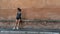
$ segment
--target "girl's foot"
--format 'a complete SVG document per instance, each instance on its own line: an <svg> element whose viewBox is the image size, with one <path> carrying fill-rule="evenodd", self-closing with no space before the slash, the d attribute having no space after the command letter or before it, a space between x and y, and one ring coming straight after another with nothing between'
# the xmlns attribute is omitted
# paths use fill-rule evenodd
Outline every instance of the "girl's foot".
<svg viewBox="0 0 60 34"><path fill-rule="evenodd" d="M12 28L15 29L15 27Z"/></svg>
<svg viewBox="0 0 60 34"><path fill-rule="evenodd" d="M19 29L19 27L16 27L16 29Z"/></svg>

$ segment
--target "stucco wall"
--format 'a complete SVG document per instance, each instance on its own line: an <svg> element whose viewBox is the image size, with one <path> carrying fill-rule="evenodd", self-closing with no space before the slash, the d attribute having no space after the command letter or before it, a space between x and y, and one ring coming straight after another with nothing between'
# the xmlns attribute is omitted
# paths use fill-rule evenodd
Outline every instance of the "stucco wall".
<svg viewBox="0 0 60 34"><path fill-rule="evenodd" d="M60 13L60 0L0 0L0 18L3 19L5 18L10 19L12 18L15 19L16 13L17 12L17 8L20 7L22 10L22 14L23 18L30 19L36 19L34 18L39 19L43 19L47 18L50 19L48 18L55 19L60 19L60 15L59 17ZM31 16L31 17L30 18L30 16Z"/></svg>
<svg viewBox="0 0 60 34"><path fill-rule="evenodd" d="M15 19L17 11L17 9L18 7L22 9L22 18L27 19L33 19L31 20L38 19L47 19L60 20L60 0L0 0L0 20L3 19L3 20L6 19L13 19L11 20ZM50 23L46 24L46 22L42 22L45 24L37 23L29 23L25 24L24 22L24 27L28 27L37 28L51 28L55 29L57 29L55 28L60 29L60 27L59 23ZM4 23L2 23L1 21L0 26L1 26L5 27L3 26L7 27L14 26L14 24L15 23L9 23L11 22L7 23L8 22ZM13 25L9 25L12 24L13 24ZM4 24L5 24L5 25L4 26Z"/></svg>

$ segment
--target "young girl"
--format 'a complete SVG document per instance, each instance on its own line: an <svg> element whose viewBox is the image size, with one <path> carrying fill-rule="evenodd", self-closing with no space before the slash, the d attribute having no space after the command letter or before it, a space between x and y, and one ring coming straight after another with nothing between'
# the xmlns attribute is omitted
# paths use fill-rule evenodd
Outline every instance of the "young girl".
<svg viewBox="0 0 60 34"><path fill-rule="evenodd" d="M18 12L17 10L16 22L15 27L12 29L16 29L14 28L19 29L19 23L21 26L20 22L21 24L21 9L19 8L17 8Z"/></svg>

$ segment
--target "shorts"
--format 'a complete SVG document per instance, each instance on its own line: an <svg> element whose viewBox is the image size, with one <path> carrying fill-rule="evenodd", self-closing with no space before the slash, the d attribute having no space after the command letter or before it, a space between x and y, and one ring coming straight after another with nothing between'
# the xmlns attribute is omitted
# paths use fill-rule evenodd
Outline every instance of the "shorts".
<svg viewBox="0 0 60 34"><path fill-rule="evenodd" d="M17 20L21 19L21 17L16 17Z"/></svg>

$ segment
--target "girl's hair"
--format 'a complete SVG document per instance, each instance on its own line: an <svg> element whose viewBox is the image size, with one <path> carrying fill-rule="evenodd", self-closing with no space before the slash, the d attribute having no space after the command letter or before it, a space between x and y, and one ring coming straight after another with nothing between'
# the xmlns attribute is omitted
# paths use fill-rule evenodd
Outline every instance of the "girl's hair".
<svg viewBox="0 0 60 34"><path fill-rule="evenodd" d="M16 9L19 11L21 11L21 9L19 8Z"/></svg>

